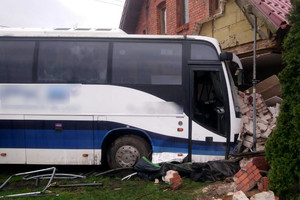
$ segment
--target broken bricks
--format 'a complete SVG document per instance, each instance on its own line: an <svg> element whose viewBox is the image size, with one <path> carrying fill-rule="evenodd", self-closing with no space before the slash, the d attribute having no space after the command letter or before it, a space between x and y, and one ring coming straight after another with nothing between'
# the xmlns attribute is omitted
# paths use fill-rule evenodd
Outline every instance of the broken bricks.
<svg viewBox="0 0 300 200"><path fill-rule="evenodd" d="M260 94L257 94L256 97L257 116L256 117L256 139L257 137L256 150L259 151L264 151L265 147L265 143L268 138L276 127L276 119L279 114L279 103L274 107L267 107L266 103ZM242 118L241 122L240 131L239 143L245 148L250 151L253 147L253 131L254 133L253 126L253 97L249 93L249 91L244 92L238 91L239 102L241 107Z"/></svg>
<svg viewBox="0 0 300 200"><path fill-rule="evenodd" d="M177 171L172 170L168 170L166 173L166 176L162 177L162 180L166 183L167 183L171 184L170 188L173 190L174 190L178 189L181 185L183 181L181 177L180 176Z"/></svg>
<svg viewBox="0 0 300 200"><path fill-rule="evenodd" d="M245 167L241 168L241 170L237 173L235 174L234 178L236 185L236 190L245 192L250 190L254 188L262 177L258 168L254 165L253 166L253 162L249 162Z"/></svg>

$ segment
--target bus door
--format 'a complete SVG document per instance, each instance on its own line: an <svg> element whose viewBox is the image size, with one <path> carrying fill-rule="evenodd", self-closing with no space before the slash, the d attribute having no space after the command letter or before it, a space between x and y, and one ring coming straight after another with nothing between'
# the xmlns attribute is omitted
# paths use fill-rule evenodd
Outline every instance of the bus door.
<svg viewBox="0 0 300 200"><path fill-rule="evenodd" d="M229 134L229 130L230 120L229 122L228 97L224 75L222 69L218 67L204 67L199 68L192 68L190 72L190 112L189 131L190 146L189 153L200 156L202 160L196 159L192 159L201 162L221 158L225 155Z"/></svg>

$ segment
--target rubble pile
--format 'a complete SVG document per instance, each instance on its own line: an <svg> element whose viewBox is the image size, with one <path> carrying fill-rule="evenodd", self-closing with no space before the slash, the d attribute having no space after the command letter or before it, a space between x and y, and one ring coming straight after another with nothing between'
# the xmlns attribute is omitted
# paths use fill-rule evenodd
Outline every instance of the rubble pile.
<svg viewBox="0 0 300 200"><path fill-rule="evenodd" d="M265 142L276 127L276 120L279 114L279 108L280 104L276 102L275 106L267 106L261 94L256 94L256 151L264 151ZM241 122L239 144L239 151L243 145L244 147L244 151L252 151L253 145L253 98L252 93L251 95L247 89L245 92L238 91L238 95L239 103L241 107L242 118Z"/></svg>
<svg viewBox="0 0 300 200"><path fill-rule="evenodd" d="M276 121L279 114L279 107L282 100L280 97L281 95L279 79L275 74L257 84L256 87L256 151L264 151L265 143L274 129L276 128ZM238 91L238 95L239 103L241 107L242 118L241 122L240 131L239 143L238 148L239 152L243 151L244 152L252 151L253 149L253 95L249 93L252 92L254 88L250 88L244 92Z"/></svg>

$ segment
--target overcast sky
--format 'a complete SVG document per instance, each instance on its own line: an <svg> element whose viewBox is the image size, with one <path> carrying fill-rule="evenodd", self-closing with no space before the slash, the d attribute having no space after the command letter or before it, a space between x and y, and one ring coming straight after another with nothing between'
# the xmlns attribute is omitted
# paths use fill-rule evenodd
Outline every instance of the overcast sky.
<svg viewBox="0 0 300 200"><path fill-rule="evenodd" d="M0 26L30 28L62 28L66 27L71 28L118 28L125 0L0 0Z"/></svg>

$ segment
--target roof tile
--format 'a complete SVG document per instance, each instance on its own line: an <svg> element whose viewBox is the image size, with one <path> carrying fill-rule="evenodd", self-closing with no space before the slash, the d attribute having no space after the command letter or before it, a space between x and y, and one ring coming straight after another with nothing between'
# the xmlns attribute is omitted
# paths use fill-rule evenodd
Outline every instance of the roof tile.
<svg viewBox="0 0 300 200"><path fill-rule="evenodd" d="M291 4L290 0L251 0L256 7L272 22L277 29L281 28L285 28L287 26L283 26L290 23L289 22L286 16L290 11L291 9Z"/></svg>

